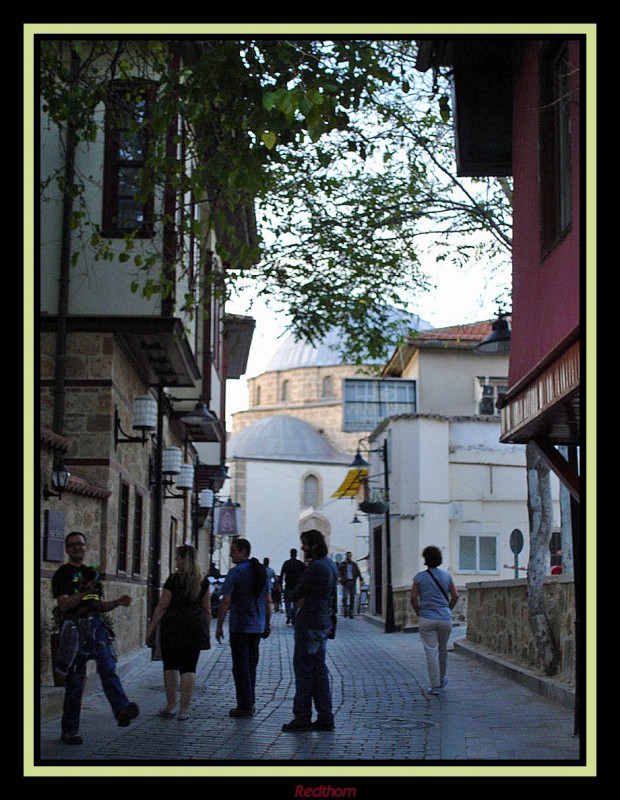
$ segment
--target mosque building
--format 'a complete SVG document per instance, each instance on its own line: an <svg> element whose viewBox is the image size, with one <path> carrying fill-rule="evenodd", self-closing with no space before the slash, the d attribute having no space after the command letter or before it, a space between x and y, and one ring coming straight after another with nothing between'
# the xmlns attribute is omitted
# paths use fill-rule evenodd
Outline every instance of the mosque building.
<svg viewBox="0 0 620 800"><path fill-rule="evenodd" d="M325 535L331 557L338 561L350 550L364 575L367 571L368 535L364 525L355 524L357 505L354 497L344 498L337 493L346 477L360 440L368 435L386 414L398 410L394 404L378 406L356 423L345 423L346 398L362 397L382 382L371 364L363 366L343 362L340 347L342 335L334 329L316 347L289 335L275 353L262 374L248 379L248 409L233 414L232 434L227 446L227 465L230 478L225 489L241 509L241 532L252 542L254 555L262 559L266 555L277 572L295 547L301 557L299 535L303 530L318 529ZM415 317L407 322L407 328L430 328L426 323ZM364 403L366 409L373 408L373 403Z"/></svg>

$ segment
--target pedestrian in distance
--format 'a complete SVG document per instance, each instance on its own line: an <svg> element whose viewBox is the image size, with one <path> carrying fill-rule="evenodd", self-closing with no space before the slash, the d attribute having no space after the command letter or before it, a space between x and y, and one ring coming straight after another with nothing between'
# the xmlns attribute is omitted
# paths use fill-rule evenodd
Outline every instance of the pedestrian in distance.
<svg viewBox="0 0 620 800"><path fill-rule="evenodd" d="M362 577L357 563L352 560L352 552L346 551L345 560L338 565L339 571L339 579L342 587L343 597L343 617L353 618L355 611L356 590L358 578L361 584Z"/></svg>
<svg viewBox="0 0 620 800"><path fill-rule="evenodd" d="M292 593L304 569L304 565L302 561L297 558L297 550L293 547L290 551L290 558L283 563L280 573L280 583L284 596L284 600L286 615L286 624L292 624L296 611L295 604L292 598Z"/></svg>
<svg viewBox="0 0 620 800"><path fill-rule="evenodd" d="M119 726L125 727L140 714L137 704L129 701L116 670L117 655L114 634L102 615L120 606L127 607L132 603L130 595L123 595L113 600L104 600L103 580L95 567L85 565L87 542L83 532L73 531L65 537L65 547L68 557L68 563L63 564L52 577L52 593L58 604L62 620L62 625L57 659L58 671L65 676L65 691L61 724L61 741L73 745L81 745L83 740L79 733L83 692L85 684L87 662L94 659L103 690Z"/></svg>
<svg viewBox="0 0 620 800"><path fill-rule="evenodd" d="M419 628L421 640L425 651L431 694L436 695L447 685L447 646L452 627L452 611L459 598L451 574L440 568L442 557L440 549L434 546L427 546L422 553L427 569L415 574L411 591L410 602L419 619Z"/></svg>
<svg viewBox="0 0 620 800"><path fill-rule="evenodd" d="M180 685L178 720L183 721L190 719L190 704L196 680L196 668L201 650L210 649L210 624L211 616L209 579L202 574L197 550L190 545L182 545L176 549L176 571L169 576L164 585L146 633L146 644L153 646L159 624L164 686L167 704L158 712L164 718L176 717L177 689Z"/></svg>
<svg viewBox="0 0 620 800"><path fill-rule="evenodd" d="M328 550L323 536L317 529L301 533L301 544L304 554L310 559L291 594L293 599L298 605L298 612L295 618L295 634L293 662L295 678L295 693L293 705L294 720L281 726L283 731L288 732L317 730L330 731L335 729L329 671L326 664L327 639L334 637L337 612L338 569L333 561L327 557ZM312 712L313 702L318 718L312 723Z"/></svg>
<svg viewBox="0 0 620 800"><path fill-rule="evenodd" d="M274 569L270 567L270 559L266 556L263 560L267 575L268 585L271 601L273 614L281 611L280 605L281 597L279 583L279 578Z"/></svg>
<svg viewBox="0 0 620 800"><path fill-rule="evenodd" d="M232 669L236 692L237 706L229 711L231 717L252 717L255 712L255 692L260 640L269 636L271 632L271 602L265 568L256 558L250 558L251 544L247 539L237 538L231 542L230 555L234 565L225 578L216 627L216 638L219 644L224 639L223 624L230 610L229 636L232 659Z"/></svg>

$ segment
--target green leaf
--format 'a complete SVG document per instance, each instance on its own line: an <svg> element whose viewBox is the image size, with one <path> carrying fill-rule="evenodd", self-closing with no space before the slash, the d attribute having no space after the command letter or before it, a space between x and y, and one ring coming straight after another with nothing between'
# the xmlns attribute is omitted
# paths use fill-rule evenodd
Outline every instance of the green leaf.
<svg viewBox="0 0 620 800"><path fill-rule="evenodd" d="M262 134L261 139L264 144L268 150L272 150L275 146L277 139L276 133L272 131L269 131Z"/></svg>

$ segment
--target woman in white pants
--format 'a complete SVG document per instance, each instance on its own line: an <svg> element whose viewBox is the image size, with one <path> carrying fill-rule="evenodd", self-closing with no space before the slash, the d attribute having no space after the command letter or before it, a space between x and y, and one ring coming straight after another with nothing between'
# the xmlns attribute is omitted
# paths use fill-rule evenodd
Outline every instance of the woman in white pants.
<svg viewBox="0 0 620 800"><path fill-rule="evenodd" d="M419 629L426 656L430 685L430 693L436 695L446 686L447 646L452 626L452 611L458 599L458 594L451 575L446 571L438 568L442 561L441 551L436 546L427 546L422 553L427 569L417 573L413 580L410 599L411 604L419 619Z"/></svg>

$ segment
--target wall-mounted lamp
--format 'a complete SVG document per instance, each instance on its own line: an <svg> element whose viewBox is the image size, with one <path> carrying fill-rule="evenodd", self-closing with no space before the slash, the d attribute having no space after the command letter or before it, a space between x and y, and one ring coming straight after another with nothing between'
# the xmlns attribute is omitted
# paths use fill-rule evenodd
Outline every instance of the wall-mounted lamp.
<svg viewBox="0 0 620 800"><path fill-rule="evenodd" d="M182 460L182 453L181 448L174 446L170 446L168 447L164 447L162 453L162 462L161 471L165 480L167 479L171 482L171 476L176 476L181 472Z"/></svg>
<svg viewBox="0 0 620 800"><path fill-rule="evenodd" d="M169 498L185 498L187 492L192 490L194 485L194 478L195 470L193 464L183 463L178 464L177 459L180 455L180 449L172 447L170 448L164 448L163 458L162 473L164 477L163 483L164 489L164 497ZM168 491L168 487L171 487L173 483L173 476L177 476L174 482L175 488L183 493L178 495ZM179 453L173 452L179 450Z"/></svg>
<svg viewBox="0 0 620 800"><path fill-rule="evenodd" d="M499 311L497 318L492 325L492 330L488 337L475 347L474 351L480 353L508 353L510 350L511 332L510 327L507 321L504 317L504 312Z"/></svg>
<svg viewBox="0 0 620 800"><path fill-rule="evenodd" d="M44 498L46 501L51 497L56 497L60 498L67 486L68 481L71 475L66 469L62 461L53 467L51 480L52 486L58 491L51 491L45 483L43 491Z"/></svg>
<svg viewBox="0 0 620 800"><path fill-rule="evenodd" d="M358 446L354 460L350 463L350 468L356 468L360 469L368 466L368 462L362 457L361 452Z"/></svg>
<svg viewBox="0 0 620 800"><path fill-rule="evenodd" d="M157 429L157 401L152 397L147 395L134 398L133 404L132 425L132 429L141 431L141 436L128 436L122 429L118 409L115 405L115 426L114 430L115 442L115 450L119 443L141 443L143 446L149 438L148 434L152 434Z"/></svg>
<svg viewBox="0 0 620 800"><path fill-rule="evenodd" d="M201 400L199 400L192 411L185 414L180 418L183 423L191 426L204 425L210 423L215 423L217 419L214 414L210 411L205 403Z"/></svg>
<svg viewBox="0 0 620 800"><path fill-rule="evenodd" d="M213 491L209 489L201 490L198 496L198 504L200 508L213 508L215 500L215 495Z"/></svg>

